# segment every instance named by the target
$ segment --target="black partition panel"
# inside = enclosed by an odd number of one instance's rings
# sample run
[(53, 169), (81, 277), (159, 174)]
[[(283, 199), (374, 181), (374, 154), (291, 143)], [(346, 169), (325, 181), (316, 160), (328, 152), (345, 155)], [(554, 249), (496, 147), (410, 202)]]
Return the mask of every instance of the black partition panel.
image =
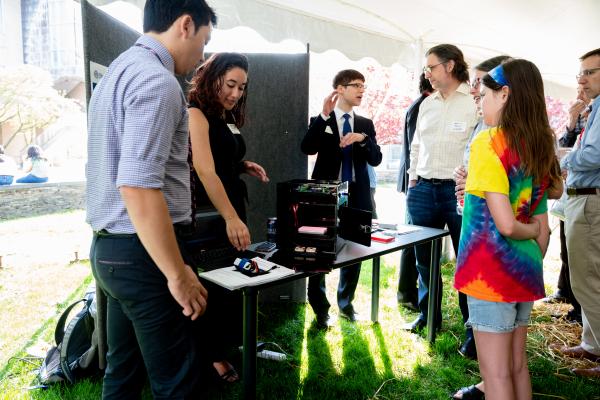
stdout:
[(91, 95), (90, 61), (106, 67), (121, 53), (133, 45), (141, 34), (121, 22), (113, 18), (87, 1), (88, 0), (81, 0), (82, 20), (84, 55), (84, 70), (86, 86), (86, 103), (88, 103)]
[(248, 54), (250, 68), (247, 107), (247, 123), (241, 130), (247, 145), (246, 159), (257, 162), (264, 167), (270, 179), (270, 184), (262, 184), (252, 177), (243, 177), (248, 184), (249, 194), (248, 221), (253, 241), (265, 240), (267, 217), (276, 217), (276, 183), (297, 178), (305, 178), (307, 174), (307, 158), (300, 150), (300, 143), (307, 129), (309, 56), (305, 54)]
[[(308, 52), (299, 54), (247, 54), (250, 64), (247, 109), (247, 123), (241, 130), (247, 144), (246, 159), (257, 162), (265, 168), (271, 180), (269, 184), (262, 184), (252, 177), (244, 176), (249, 191), (248, 222), (253, 241), (266, 240), (266, 218), (276, 216), (276, 183), (287, 180), (307, 177), (307, 157), (300, 152), (300, 143), (307, 128), (309, 61)], [(81, 0), (87, 102), (91, 95), (90, 61), (107, 67), (122, 52), (131, 46), (141, 34), (111, 17), (85, 0)], [(185, 91), (185, 79), (180, 79)]]

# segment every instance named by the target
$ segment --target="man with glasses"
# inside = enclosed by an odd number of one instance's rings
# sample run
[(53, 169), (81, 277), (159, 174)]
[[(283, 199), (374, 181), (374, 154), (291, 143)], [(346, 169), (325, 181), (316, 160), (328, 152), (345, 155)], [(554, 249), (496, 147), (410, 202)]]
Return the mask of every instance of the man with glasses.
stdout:
[[(567, 171), (567, 190), (568, 198), (565, 210), (565, 226), (572, 291), (581, 306), (582, 313), (583, 331), (580, 345), (572, 347), (564, 347), (558, 348), (564, 355), (577, 358), (585, 358), (596, 362), (600, 361), (600, 277), (600, 114), (598, 110), (600, 106), (600, 47), (581, 56), (581, 72), (576, 76), (579, 84), (587, 97), (593, 100), (590, 113), (579, 146), (564, 157), (561, 162), (562, 169)], [(600, 378), (600, 365), (592, 368), (576, 368), (572, 371), (578, 375)]]
[[(413, 224), (435, 228), (443, 228), (447, 225), (450, 232), (455, 253), (457, 253), (462, 219), (456, 210), (455, 184), (453, 178), (453, 172), (456, 166), (462, 164), (464, 151), (470, 135), (477, 123), (477, 114), (474, 101), (470, 93), (468, 67), (460, 49), (450, 44), (441, 44), (428, 50), (426, 57), (425, 75), (436, 91), (424, 100), (420, 108), (416, 131), (411, 145), (407, 207)], [(421, 314), (413, 321), (403, 327), (414, 332), (421, 330), (426, 325), (428, 306), (431, 244), (416, 245), (416, 260), (419, 277), (418, 303)], [(459, 293), (459, 302), (464, 322), (468, 317), (468, 310), (465, 296)], [(440, 303), (436, 305), (438, 328), (441, 323), (441, 295)], [(441, 278), (439, 284), (441, 292)]]
[[(356, 70), (341, 70), (333, 80), (333, 91), (325, 98), (321, 114), (311, 119), (310, 125), (301, 145), (302, 152), (308, 155), (318, 154), (312, 175), (312, 179), (349, 181), (349, 206), (373, 212), (371, 197), (370, 182), (367, 165), (376, 166), (380, 164), (382, 159), (380, 148), (377, 144), (374, 124), (371, 120), (355, 114), (353, 108), (360, 105), (366, 88), (364, 76)], [(357, 285), (360, 272), (360, 263), (341, 268), (337, 296), (340, 315), (353, 323), (357, 318), (352, 302)], [(316, 328), (327, 329), (330, 323), (328, 311), (330, 306), (326, 296), (325, 277), (323, 273), (309, 278), (308, 291), (308, 299), (316, 315)]]
[[(568, 321), (582, 324), (581, 307), (574, 295), (571, 286), (568, 259), (568, 252), (566, 242), (564, 214), (559, 223), (559, 228), (561, 269), (559, 274), (556, 291), (544, 299), (543, 301), (550, 304), (557, 303), (567, 303), (572, 305), (572, 309), (567, 312), (564, 317)], [(559, 156), (565, 153), (564, 149), (572, 148), (585, 127), (590, 110), (589, 107), (590, 102), (580, 84), (578, 86), (576, 100), (569, 109), (569, 120), (566, 127), (565, 132), (558, 140), (559, 146), (564, 150), (559, 150)]]

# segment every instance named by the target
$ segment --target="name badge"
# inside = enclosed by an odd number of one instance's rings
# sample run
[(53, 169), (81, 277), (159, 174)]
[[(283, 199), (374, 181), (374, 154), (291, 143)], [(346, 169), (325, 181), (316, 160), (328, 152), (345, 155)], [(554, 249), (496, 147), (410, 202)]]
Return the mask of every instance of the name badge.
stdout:
[(233, 134), (241, 134), (241, 133), (237, 127), (233, 124), (227, 124), (228, 127)]
[(467, 123), (465, 122), (457, 121), (453, 121), (455, 122), (451, 122), (449, 126), (449, 131), (452, 132), (465, 132), (466, 130)]

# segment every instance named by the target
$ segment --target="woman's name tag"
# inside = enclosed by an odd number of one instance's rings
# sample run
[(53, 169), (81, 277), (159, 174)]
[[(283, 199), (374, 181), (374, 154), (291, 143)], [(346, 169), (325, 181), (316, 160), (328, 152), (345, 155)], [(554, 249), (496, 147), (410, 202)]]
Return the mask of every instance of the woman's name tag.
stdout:
[(235, 124), (227, 124), (228, 127), (233, 134), (241, 134), (241, 133), (237, 127), (236, 128)]

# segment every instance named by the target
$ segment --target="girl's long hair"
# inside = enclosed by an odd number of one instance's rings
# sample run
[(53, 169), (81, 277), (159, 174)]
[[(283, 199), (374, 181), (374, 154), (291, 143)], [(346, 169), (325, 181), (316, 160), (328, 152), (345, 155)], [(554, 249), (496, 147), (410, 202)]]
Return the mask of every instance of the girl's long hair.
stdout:
[[(223, 116), (224, 109), (219, 100), (219, 94), (224, 83), (224, 77), (227, 72), (233, 68), (238, 67), (248, 73), (248, 60), (244, 55), (237, 53), (215, 53), (196, 70), (191, 82), (191, 87), (188, 94), (188, 102), (197, 104), (206, 116), (215, 116), (219, 117)], [(248, 84), (246, 84), (244, 92), (234, 107), (225, 118), (227, 121), (235, 124), (237, 128), (241, 128), (244, 124), (245, 120), (245, 113)]]
[[(504, 74), (509, 86), (508, 98), (502, 110), (498, 125), (504, 132), (510, 149), (517, 152), (521, 161), (525, 174), (532, 177), (537, 184), (546, 177), (550, 177), (550, 182), (553, 186), (561, 180), (560, 172), (555, 151), (555, 135), (549, 124), (545, 101), (542, 77), (538, 69), (532, 62), (522, 59), (512, 59), (503, 64)], [(483, 79), (483, 84), (490, 89), (496, 91), (503, 87), (486, 74)]]

